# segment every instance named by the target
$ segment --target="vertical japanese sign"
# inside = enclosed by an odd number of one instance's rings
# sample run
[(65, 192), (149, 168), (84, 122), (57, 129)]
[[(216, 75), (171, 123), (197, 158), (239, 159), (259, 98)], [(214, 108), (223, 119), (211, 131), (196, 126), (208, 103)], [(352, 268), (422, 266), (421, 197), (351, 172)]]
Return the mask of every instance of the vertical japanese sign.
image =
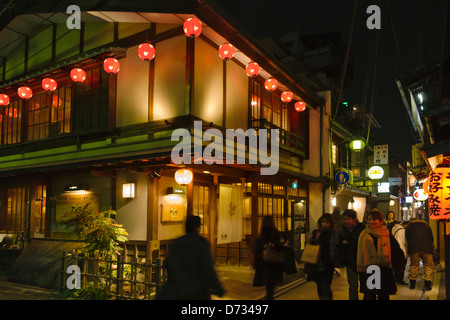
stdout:
[(374, 147), (374, 164), (379, 165), (389, 164), (388, 163), (388, 145), (377, 145), (375, 146)]
[(428, 195), (429, 215), (431, 219), (440, 220), (446, 220), (450, 219), (450, 168), (442, 168), (437, 168), (430, 173), (427, 186), (428, 190)]

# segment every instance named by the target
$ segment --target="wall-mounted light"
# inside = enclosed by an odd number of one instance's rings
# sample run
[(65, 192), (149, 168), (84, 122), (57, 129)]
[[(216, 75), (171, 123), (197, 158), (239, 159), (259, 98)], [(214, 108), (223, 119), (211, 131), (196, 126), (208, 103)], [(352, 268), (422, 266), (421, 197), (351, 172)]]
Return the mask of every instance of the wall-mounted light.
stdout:
[(125, 183), (123, 184), (122, 193), (122, 198), (128, 199), (130, 198), (134, 198), (135, 196), (135, 183)]

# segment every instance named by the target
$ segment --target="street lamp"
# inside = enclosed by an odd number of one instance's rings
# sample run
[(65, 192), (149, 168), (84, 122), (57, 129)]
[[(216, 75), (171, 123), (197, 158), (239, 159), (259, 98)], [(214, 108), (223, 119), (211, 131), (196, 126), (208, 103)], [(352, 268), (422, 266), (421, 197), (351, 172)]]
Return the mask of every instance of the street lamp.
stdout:
[(351, 141), (349, 146), (352, 151), (358, 152), (362, 150), (365, 146), (365, 142), (364, 141), (360, 139), (356, 139), (356, 140)]

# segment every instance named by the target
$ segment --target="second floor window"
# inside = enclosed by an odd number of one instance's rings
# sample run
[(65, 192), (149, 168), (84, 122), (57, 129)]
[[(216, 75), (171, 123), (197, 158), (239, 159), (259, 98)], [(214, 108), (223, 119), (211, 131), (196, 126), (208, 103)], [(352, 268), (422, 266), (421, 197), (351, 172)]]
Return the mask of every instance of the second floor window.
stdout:
[(6, 145), (13, 144), (17, 143), (21, 141), (21, 132), (22, 112), (23, 102), (18, 100), (12, 102), (5, 108), (1, 108), (0, 115), (0, 139), (1, 145)]
[(70, 118), (71, 110), (71, 85), (59, 88), (52, 93), (51, 94), (46, 92), (38, 94), (27, 101), (27, 135), (26, 139), (29, 141), (57, 136), (58, 135), (71, 132)]
[(283, 129), (289, 131), (289, 124), (288, 111), (289, 105), (282, 102), (280, 96), (274, 92), (270, 92), (264, 89), (263, 85), (255, 81), (251, 81), (252, 91), (251, 103), (252, 107), (252, 118), (257, 119), (264, 119), (278, 127)]

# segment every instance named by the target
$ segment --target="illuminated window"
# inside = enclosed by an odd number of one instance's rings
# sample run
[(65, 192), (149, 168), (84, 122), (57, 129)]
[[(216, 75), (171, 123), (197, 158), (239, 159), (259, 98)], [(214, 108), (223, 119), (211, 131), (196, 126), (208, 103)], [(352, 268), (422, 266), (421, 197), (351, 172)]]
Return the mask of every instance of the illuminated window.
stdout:
[(332, 162), (333, 164), (337, 164), (337, 155), (338, 157), (337, 145), (333, 144), (332, 145)]

